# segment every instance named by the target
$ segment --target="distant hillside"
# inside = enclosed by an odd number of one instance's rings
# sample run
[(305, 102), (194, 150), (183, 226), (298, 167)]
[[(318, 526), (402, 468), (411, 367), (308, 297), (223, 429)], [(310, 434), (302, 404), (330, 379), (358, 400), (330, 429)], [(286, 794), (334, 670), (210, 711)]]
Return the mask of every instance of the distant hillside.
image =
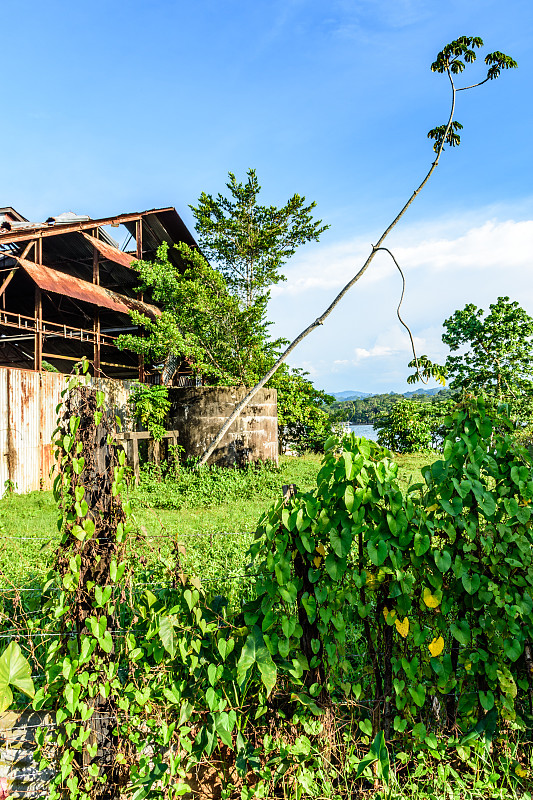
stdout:
[(351, 391), (346, 391), (335, 393), (330, 393), (332, 396), (341, 401), (364, 397), (372, 396), (372, 393), (361, 392), (357, 391)]
[(357, 424), (365, 424), (372, 423), (379, 417), (389, 412), (394, 404), (405, 399), (411, 399), (421, 403), (432, 403), (441, 401), (450, 396), (450, 389), (432, 388), (434, 389), (419, 389), (401, 394), (392, 392), (381, 394), (357, 393), (343, 392), (335, 394), (336, 400), (329, 408), (329, 412), (335, 420)]
[(402, 395), (407, 398), (411, 398), (421, 394), (429, 396), (434, 396), (440, 393), (442, 391), (442, 388), (438, 388), (426, 389), (422, 389), (420, 388), (415, 391), (407, 392)]

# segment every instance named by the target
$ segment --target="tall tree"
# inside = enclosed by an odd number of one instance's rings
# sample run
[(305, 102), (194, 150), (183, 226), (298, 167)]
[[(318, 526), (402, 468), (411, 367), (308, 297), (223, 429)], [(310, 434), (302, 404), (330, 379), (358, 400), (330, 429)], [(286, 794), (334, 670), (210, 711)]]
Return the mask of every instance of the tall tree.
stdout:
[(533, 396), (533, 320), (516, 301), (511, 302), (508, 297), (499, 297), (496, 303), (490, 305), (488, 313), (472, 304), (467, 304), (463, 309), (455, 311), (444, 323), (445, 332), (442, 337), (443, 342), (449, 346), (452, 353), (462, 350), (459, 354), (447, 356), (446, 369), (450, 378), (451, 388), (472, 390), (476, 393), (484, 392), (501, 400), (505, 399), (513, 401), (525, 396)]
[(194, 372), (206, 376), (211, 384), (240, 385), (252, 385), (273, 362), (282, 342), (269, 340), (265, 312), (266, 299), (260, 298), (249, 307), (244, 307), (237, 298), (230, 293), (223, 277), (216, 269), (211, 268), (201, 253), (182, 243), (178, 247), (186, 268), (180, 273), (169, 260), (167, 244), (162, 246), (153, 262), (139, 261), (135, 265), (140, 277), (142, 291), (150, 290), (152, 298), (161, 306), (162, 314), (153, 320), (137, 311), (130, 312), (133, 322), (143, 327), (143, 336), (124, 334), (117, 339), (118, 346), (142, 354), (151, 361), (163, 365), (164, 384), (169, 382), (180, 362), (186, 360)]
[(200, 247), (210, 264), (218, 269), (226, 280), (230, 292), (235, 295), (248, 307), (267, 294), (270, 286), (286, 279), (280, 270), (299, 246), (311, 241), (318, 241), (320, 236), (329, 226), (313, 219), (312, 212), (316, 205), (315, 201), (305, 206), (305, 198), (296, 193), (281, 207), (259, 205), (258, 198), (260, 188), (255, 169), (248, 169), (246, 183), (238, 182), (235, 175), (230, 172), (228, 184), (229, 196), (201, 194), (197, 206), (190, 206), (196, 220), (195, 226)]
[(446, 75), (450, 83), (451, 95), (450, 111), (447, 122), (429, 131), (427, 136), (435, 141), (433, 148), (436, 155), (427, 173), (396, 216), (387, 226), (370, 252), (365, 262), (338, 294), (322, 314), (318, 317), (293, 340), (263, 377), (250, 391), (225, 422), (201, 458), (199, 464), (204, 465), (234, 421), (254, 396), (271, 378), (276, 371), (303, 339), (324, 322), (346, 294), (363, 275), (370, 266), (377, 252), (385, 249), (399, 267), (393, 255), (383, 244), (389, 234), (402, 218), (431, 177), (438, 164), (445, 145), (453, 147), (460, 144), (460, 136), (457, 132), (463, 126), (454, 119), (457, 92), (470, 90), (499, 77), (501, 71), (517, 67), (516, 61), (498, 50), (486, 55), (484, 61), (488, 67), (486, 78), (471, 85), (457, 87), (455, 81), (457, 76), (461, 75), (468, 64), (472, 64), (477, 59), (475, 50), (483, 45), (483, 40), (479, 37), (462, 36), (448, 44), (439, 52), (436, 59), (431, 65), (431, 71)]

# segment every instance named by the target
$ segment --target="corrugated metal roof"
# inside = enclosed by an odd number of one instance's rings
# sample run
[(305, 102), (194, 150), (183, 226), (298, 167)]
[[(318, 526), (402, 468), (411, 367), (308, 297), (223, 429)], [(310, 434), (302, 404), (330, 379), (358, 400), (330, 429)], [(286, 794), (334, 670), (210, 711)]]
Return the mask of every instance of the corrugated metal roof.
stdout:
[(38, 286), (43, 290), (66, 296), (123, 313), (127, 313), (131, 310), (135, 309), (153, 318), (162, 314), (156, 307), (135, 299), (126, 297), (96, 284), (92, 284), (79, 278), (24, 259), (18, 258), (19, 264)]
[(96, 238), (85, 232), (81, 233), (100, 253), (105, 258), (119, 264), (129, 268), (136, 257), (135, 256), (121, 251), (111, 246), (100, 239)]

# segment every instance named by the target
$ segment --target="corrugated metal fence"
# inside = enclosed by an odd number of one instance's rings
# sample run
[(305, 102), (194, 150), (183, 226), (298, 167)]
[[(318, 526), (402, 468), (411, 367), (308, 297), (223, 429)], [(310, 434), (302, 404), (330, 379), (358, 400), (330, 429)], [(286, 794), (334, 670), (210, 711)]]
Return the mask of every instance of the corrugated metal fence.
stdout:
[[(0, 367), (0, 497), (4, 488), (11, 485), (20, 493), (51, 488), (50, 469), (52, 464), (51, 438), (57, 423), (56, 407), (61, 401), (61, 393), (70, 377), (62, 374)], [(108, 379), (99, 379), (95, 382), (106, 394), (108, 405), (127, 423), (127, 405), (128, 391), (124, 382)]]

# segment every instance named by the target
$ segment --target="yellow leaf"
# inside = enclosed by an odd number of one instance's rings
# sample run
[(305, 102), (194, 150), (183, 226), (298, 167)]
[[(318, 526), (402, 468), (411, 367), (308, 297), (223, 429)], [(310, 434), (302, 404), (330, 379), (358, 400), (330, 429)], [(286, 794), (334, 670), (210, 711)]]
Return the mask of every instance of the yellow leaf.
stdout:
[(429, 645), (429, 650), (432, 656), (436, 657), (441, 654), (444, 648), (444, 640), (442, 636), (437, 637), (439, 638), (434, 638)]
[(314, 563), (316, 568), (318, 568), (320, 566), (322, 559), (323, 558), (319, 555), (313, 559), (313, 563)]
[(404, 639), (407, 635), (409, 630), (409, 620), (406, 616), (403, 621), (404, 622), (400, 622), (398, 618), (395, 621), (395, 625), (398, 632)]
[(472, 662), (470, 661), (466, 661), (464, 665), (466, 670), (469, 671), (472, 669)]
[(528, 770), (525, 769), (519, 764), (518, 763), (514, 770), (516, 775), (520, 777), (526, 777), (528, 774)]
[(433, 595), (430, 589), (426, 587), (423, 591), (423, 600), (426, 606), (433, 609), (438, 607), (440, 601), (438, 599), (435, 595)]
[(438, 509), (438, 504), (436, 503), (426, 509), (428, 513), (434, 511)]
[(316, 548), (317, 552), (322, 556), (326, 555), (325, 554), (325, 549), (323, 544), (319, 544)]
[(393, 621), (396, 616), (396, 611), (394, 610), (389, 611), (388, 607), (384, 607), (383, 611), (383, 615), (386, 621), (390, 615), (391, 619), (391, 623)]

